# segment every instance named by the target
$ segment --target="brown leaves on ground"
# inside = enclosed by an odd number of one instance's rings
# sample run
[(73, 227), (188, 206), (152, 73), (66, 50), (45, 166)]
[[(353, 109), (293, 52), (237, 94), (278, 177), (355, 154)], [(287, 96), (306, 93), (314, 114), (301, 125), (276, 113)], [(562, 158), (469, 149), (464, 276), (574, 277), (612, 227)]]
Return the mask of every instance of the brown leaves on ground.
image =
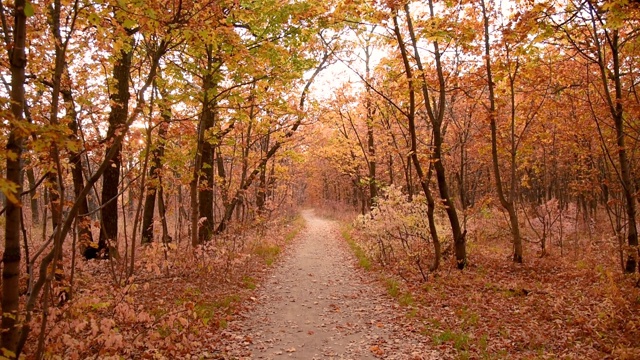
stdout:
[[(140, 248), (136, 265), (137, 275), (121, 286), (114, 285), (111, 265), (105, 261), (81, 261), (77, 264), (73, 299), (59, 308), (50, 308), (47, 330), (46, 353), (66, 359), (109, 358), (165, 359), (204, 358), (216, 358), (218, 339), (222, 331), (243, 309), (243, 301), (249, 299), (266, 268), (273, 262), (275, 250), (266, 253), (258, 250), (267, 247), (280, 250), (304, 224), (297, 220), (292, 226), (282, 223), (270, 224), (268, 232), (262, 229), (260, 233), (250, 231), (241, 237), (224, 237), (195, 250), (188, 245), (188, 241), (170, 245), (166, 252), (161, 243)], [(32, 357), (42, 314), (38, 312), (34, 320), (33, 331), (26, 350), (27, 357)]]
[[(411, 328), (411, 332), (420, 333), (422, 341), (439, 351), (442, 358), (479, 359), (556, 359), (640, 359), (640, 290), (635, 277), (622, 275), (611, 248), (605, 244), (581, 245), (579, 254), (571, 252), (562, 256), (554, 252), (543, 258), (527, 256), (524, 264), (512, 264), (507, 243), (496, 240), (477, 241), (471, 238), (469, 242), (469, 266), (463, 271), (457, 271), (451, 259), (446, 260), (439, 271), (430, 274), (426, 283), (418, 273), (402, 273), (403, 280), (395, 280), (393, 266), (374, 272), (360, 271), (367, 277), (381, 277), (389, 295), (397, 299), (398, 316), (385, 322), (375, 320), (374, 327)], [(120, 287), (114, 286), (111, 266), (105, 261), (78, 262), (76, 270), (72, 300), (59, 307), (50, 308), (45, 353), (67, 359), (112, 358), (168, 359), (177, 358), (219, 358), (227, 349), (219, 349), (221, 335), (227, 324), (240, 317), (254, 301), (251, 290), (257, 287), (266, 269), (300, 224), (290, 227), (272, 226), (268, 233), (246, 235), (241, 238), (228, 238), (194, 251), (184, 242), (165, 250), (158, 244), (140, 249), (136, 276)], [(27, 358), (33, 354), (42, 314), (39, 309), (33, 321), (34, 330), (27, 344)], [(372, 356), (383, 358), (389, 354), (384, 344), (371, 344), (368, 350)], [(328, 310), (336, 313), (344, 310), (333, 302)], [(284, 348), (287, 354), (299, 353), (299, 348)], [(238, 342), (250, 344), (254, 339), (246, 336)], [(526, 254), (534, 254), (536, 249), (530, 246)], [(314, 331), (308, 331), (305, 336), (314, 336)]]
[(384, 350), (381, 349), (378, 345), (374, 345), (373, 347), (372, 345), (370, 349), (373, 354), (379, 357), (382, 357), (384, 354)]
[[(582, 359), (640, 359), (640, 294), (635, 277), (622, 275), (614, 260), (594, 252), (580, 257), (552, 255), (543, 258), (527, 257), (525, 264), (514, 264), (509, 259), (507, 244), (492, 242), (480, 244), (470, 243), (470, 265), (463, 271), (457, 271), (453, 262), (448, 262), (425, 283), (417, 274), (409, 278), (405, 272), (402, 290), (389, 291), (400, 303), (404, 302), (408, 317), (423, 323), (422, 332), (426, 341), (430, 341), (446, 357), (465, 359), (503, 358), (508, 359), (552, 359), (559, 358)], [(392, 274), (393, 268), (386, 268), (383, 273)]]

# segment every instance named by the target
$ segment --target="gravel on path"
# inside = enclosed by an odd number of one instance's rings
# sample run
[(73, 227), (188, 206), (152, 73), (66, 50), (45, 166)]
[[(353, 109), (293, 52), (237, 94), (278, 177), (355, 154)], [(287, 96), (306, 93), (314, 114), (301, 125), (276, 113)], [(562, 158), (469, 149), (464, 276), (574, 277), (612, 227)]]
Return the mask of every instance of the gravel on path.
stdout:
[(269, 277), (256, 293), (255, 304), (243, 319), (231, 322), (224, 335), (227, 355), (233, 359), (439, 359), (438, 353), (430, 347), (430, 340), (406, 315), (406, 310), (386, 294), (384, 287), (370, 274), (357, 267), (351, 252), (339, 235), (337, 223), (314, 215), (313, 210), (304, 210), (303, 214), (307, 225), (300, 237), (284, 255)]

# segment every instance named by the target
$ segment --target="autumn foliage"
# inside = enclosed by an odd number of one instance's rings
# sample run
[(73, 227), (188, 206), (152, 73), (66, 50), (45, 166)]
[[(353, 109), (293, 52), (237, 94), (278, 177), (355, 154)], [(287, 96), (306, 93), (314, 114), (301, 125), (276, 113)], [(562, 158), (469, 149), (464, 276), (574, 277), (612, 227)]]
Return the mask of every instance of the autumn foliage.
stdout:
[(424, 336), (450, 356), (634, 358), (638, 355), (639, 291), (637, 204), (640, 183), (638, 78), (640, 5), (632, 1), (317, 1), (142, 1), (0, 1), (2, 40), (0, 103), (2, 140), (0, 188), (3, 202), (1, 358), (51, 358), (187, 356), (223, 350), (209, 346), (239, 309), (264, 266), (270, 266), (293, 235), (285, 226), (300, 205), (313, 206), (344, 219), (354, 216), (352, 245), (358, 255), (401, 283), (416, 303), (412, 315), (423, 319)]

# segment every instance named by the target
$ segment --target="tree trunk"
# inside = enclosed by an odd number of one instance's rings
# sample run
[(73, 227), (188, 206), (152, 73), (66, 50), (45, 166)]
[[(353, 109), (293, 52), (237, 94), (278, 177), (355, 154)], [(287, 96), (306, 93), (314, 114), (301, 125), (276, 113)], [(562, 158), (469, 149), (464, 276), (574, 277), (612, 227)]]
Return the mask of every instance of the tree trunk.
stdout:
[(497, 133), (496, 110), (493, 79), (491, 65), (489, 34), (489, 23), (484, 0), (481, 3), (483, 15), (484, 33), (485, 57), (489, 95), (489, 112), (491, 135), (491, 149), (494, 177), (499, 200), (503, 208), (508, 212), (513, 243), (514, 248), (513, 261), (519, 263), (523, 263), (522, 242), (519, 229), (519, 224), (513, 197), (515, 189), (515, 146), (513, 137), (514, 135), (515, 109), (514, 98), (513, 79), (510, 73), (511, 97), (512, 144), (511, 154), (512, 156), (511, 168), (512, 172), (511, 187), (508, 199), (503, 188), (502, 181), (500, 173), (497, 146)]
[[(267, 194), (267, 180), (266, 163), (265, 166), (260, 169), (259, 182), (256, 198), (256, 205), (258, 209), (258, 213), (261, 215), (264, 214)], [(261, 150), (263, 154), (267, 152), (269, 147), (270, 137), (268, 133), (261, 143)]]
[(162, 239), (163, 243), (167, 243), (172, 241), (172, 238), (169, 233), (168, 226), (166, 218), (166, 210), (164, 198), (164, 194), (162, 181), (162, 177), (159, 178), (158, 197), (158, 210), (161, 222), (162, 230)]
[(367, 139), (367, 144), (369, 179), (368, 178), (369, 186), (369, 202), (370, 208), (374, 206), (377, 196), (378, 189), (376, 179), (376, 157), (373, 121), (374, 110), (372, 103), (371, 84), (370, 64), (371, 52), (370, 45), (368, 42), (365, 48), (366, 82), (366, 117)]
[[(7, 140), (6, 151), (15, 156), (7, 156), (6, 171), (6, 180), (16, 186), (15, 190), (7, 200), (5, 220), (5, 248), (3, 256), (2, 281), (2, 331), (0, 337), (0, 348), (7, 351), (16, 358), (19, 356), (18, 351), (21, 329), (21, 321), (19, 313), (19, 285), (21, 254), (20, 247), (21, 207), (18, 197), (22, 190), (21, 176), (22, 168), (22, 161), (21, 156), (23, 151), (25, 136), (20, 127), (11, 123), (10, 132)], [(11, 76), (11, 111), (13, 119), (16, 123), (23, 121), (25, 90), (25, 69), (27, 61), (25, 52), (26, 38), (26, 17), (24, 11), (26, 0), (16, 0), (14, 11), (13, 46), (9, 53), (9, 57)]]
[[(451, 226), (458, 269), (463, 269), (466, 265), (466, 231), (463, 234), (455, 206), (450, 196), (444, 166), (442, 162), (442, 148), (443, 144), (442, 127), (446, 103), (446, 96), (445, 79), (438, 42), (433, 40), (436, 71), (437, 72), (438, 84), (437, 91), (438, 99), (432, 107), (425, 73), (418, 50), (418, 45), (409, 10), (409, 6), (405, 4), (405, 10), (407, 17), (407, 23), (413, 47), (416, 64), (421, 75), (421, 87), (427, 114), (431, 124), (433, 137), (432, 141), (433, 151), (431, 158), (436, 174), (440, 198), (443, 204)], [(429, 0), (428, 2), (431, 19), (434, 17), (434, 10), (433, 1)]]
[(153, 167), (150, 170), (150, 180), (147, 187), (143, 212), (142, 233), (141, 239), (141, 243), (144, 244), (153, 242), (153, 233), (154, 229), (153, 222), (153, 217), (155, 210), (156, 194), (157, 188), (150, 182), (157, 181), (157, 178), (152, 178), (154, 172)]
[[(93, 244), (93, 238), (91, 230), (91, 219), (89, 215), (83, 215), (89, 213), (88, 200), (84, 197), (79, 199), (80, 203), (78, 214), (76, 218), (76, 226), (79, 238), (79, 244), (81, 251), (86, 258), (94, 258), (97, 252), (96, 250), (97, 244)], [(66, 117), (68, 120), (68, 127), (71, 132), (69, 139), (76, 143), (80, 143), (79, 130), (80, 130), (75, 107), (75, 103), (71, 89), (69, 74), (68, 73), (66, 60), (63, 59), (63, 64), (61, 67), (62, 76), (66, 79), (66, 87), (60, 89), (65, 107)], [(82, 159), (82, 151), (76, 151), (73, 149), (68, 149), (73, 185), (74, 195), (77, 200), (84, 187), (84, 173)], [(62, 42), (59, 36), (59, 25), (54, 26), (54, 31), (59, 39), (58, 42)], [(59, 14), (56, 16), (55, 24), (59, 24)]]
[[(638, 246), (638, 235), (636, 215), (636, 191), (634, 183), (632, 179), (631, 168), (627, 155), (625, 140), (625, 125), (623, 104), (619, 54), (619, 33), (617, 29), (612, 31), (612, 40), (610, 44), (612, 60), (614, 85), (615, 85), (615, 100), (610, 103), (610, 107), (613, 118), (616, 131), (616, 141), (618, 149), (618, 157), (621, 169), (620, 173), (625, 202), (625, 208), (627, 216), (627, 244), (631, 249), (626, 259), (625, 268), (625, 273), (634, 273), (637, 268), (637, 258), (639, 253)], [(600, 58), (602, 79), (605, 87), (607, 79), (604, 69), (604, 59)]]
[[(118, 192), (120, 176), (122, 143), (114, 143), (107, 146), (106, 153), (110, 151), (112, 147), (115, 147), (115, 154), (111, 161), (111, 163), (103, 173), (101, 201), (102, 206), (101, 213), (102, 224), (103, 228), (100, 232), (100, 236), (98, 246), (98, 252), (107, 252), (103, 255), (109, 255), (107, 249), (109, 243), (117, 241), (118, 231)], [(132, 58), (132, 51), (120, 50), (113, 71), (113, 78), (115, 82), (116, 91), (112, 93), (110, 97), (111, 103), (111, 109), (108, 120), (109, 126), (107, 134), (107, 140), (112, 141), (118, 132), (123, 131), (127, 121), (129, 100), (130, 96), (129, 87), (129, 76)]]
[(40, 224), (39, 210), (37, 196), (37, 190), (35, 176), (33, 168), (29, 167), (26, 171), (28, 182), (30, 188), (29, 197), (30, 195), (31, 218), (33, 224)]
[(215, 90), (216, 85), (214, 81), (213, 67), (215, 60), (213, 56), (211, 47), (207, 45), (207, 68), (203, 78), (203, 104), (200, 122), (204, 132), (203, 142), (201, 145), (201, 163), (199, 177), (198, 202), (199, 216), (200, 222), (199, 226), (198, 241), (201, 243), (211, 240), (213, 234), (214, 224), (214, 213), (213, 209), (214, 201), (214, 146), (210, 137), (212, 136), (211, 131), (214, 127), (215, 121), (215, 112), (214, 96), (211, 96)]
[[(73, 183), (74, 195), (80, 202), (76, 223), (81, 251), (86, 258), (95, 257), (96, 245), (94, 244), (91, 229), (91, 217), (83, 214), (89, 214), (89, 207), (86, 197), (79, 199), (79, 196), (85, 186), (83, 174), (82, 156), (81, 152), (69, 151), (69, 161), (71, 168)], [(79, 124), (71, 91), (69, 88), (62, 91), (63, 99), (66, 105), (67, 116), (70, 118), (69, 127), (72, 132), (71, 136), (74, 141), (78, 141)]]
[(192, 246), (196, 246), (200, 244), (198, 229), (199, 220), (198, 203), (198, 194), (199, 172), (202, 160), (202, 146), (204, 135), (204, 133), (201, 122), (198, 126), (198, 133), (195, 158), (194, 161), (193, 176), (190, 183), (190, 210), (191, 226), (190, 233)]
[[(427, 200), (427, 213), (429, 228), (433, 242), (434, 248), (434, 260), (430, 268), (431, 271), (435, 271), (439, 266), (441, 255), (441, 246), (435, 221), (435, 201), (429, 187), (431, 175), (431, 166), (429, 167), (428, 176), (425, 175), (417, 155), (417, 145), (415, 121), (416, 103), (415, 99), (414, 80), (410, 63), (406, 48), (400, 32), (397, 16), (394, 16), (394, 31), (399, 45), (408, 82), (409, 92), (409, 111), (407, 115), (409, 126), (410, 148), (410, 159), (414, 166), (423, 191)], [(409, 17), (408, 6), (405, 9)]]
[[(52, 229), (54, 232), (54, 251), (55, 255), (54, 264), (56, 271), (60, 270), (60, 275), (64, 273), (62, 269), (62, 243), (64, 239), (59, 236), (63, 217), (62, 210), (65, 197), (65, 191), (63, 181), (63, 171), (57, 142), (53, 141), (50, 146), (49, 151), (51, 159), (55, 167), (47, 173), (50, 189), (50, 199), (52, 219)], [(60, 31), (60, 13), (61, 3), (56, 1), (48, 7), (51, 29), (55, 43), (55, 54), (52, 89), (51, 93), (50, 124), (54, 126), (58, 126), (59, 107), (62, 82), (62, 77), (64, 72), (66, 47), (64, 46)], [(38, 348), (38, 354), (43, 346), (42, 341), (39, 341)], [(43, 318), (42, 325), (46, 324), (46, 311)]]
[(152, 165), (149, 171), (149, 179), (147, 183), (147, 189), (143, 213), (142, 234), (142, 243), (149, 243), (153, 241), (154, 221), (154, 217), (156, 198), (161, 188), (160, 177), (159, 173), (162, 169), (162, 158), (164, 155), (166, 136), (168, 128), (168, 124), (164, 109), (162, 111), (163, 123), (159, 126), (158, 137), (158, 143), (152, 153)]

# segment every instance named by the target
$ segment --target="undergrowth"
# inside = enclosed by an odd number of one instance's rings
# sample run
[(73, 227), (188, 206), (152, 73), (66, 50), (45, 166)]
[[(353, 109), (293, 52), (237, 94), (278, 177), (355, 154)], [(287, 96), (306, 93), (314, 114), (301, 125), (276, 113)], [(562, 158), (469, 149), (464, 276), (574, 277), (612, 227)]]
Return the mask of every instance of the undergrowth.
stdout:
[[(424, 276), (426, 260), (432, 257), (430, 235), (424, 231), (424, 222), (418, 221), (419, 204), (403, 205), (404, 198), (391, 190), (390, 195), (379, 200), (380, 207), (355, 221), (353, 227), (344, 224), (341, 232), (361, 265), (379, 278), (388, 295), (405, 308), (406, 320), (417, 326), (434, 347), (441, 351), (444, 358), (469, 359), (508, 359), (603, 358), (640, 359), (640, 290), (636, 285), (636, 277), (622, 274), (619, 267), (616, 244), (589, 234), (579, 238), (574, 222), (571, 231), (564, 232), (576, 238), (570, 242), (554, 234), (542, 252), (537, 242), (525, 242), (525, 264), (516, 264), (510, 261), (512, 257), (508, 226), (499, 212), (483, 207), (475, 213), (468, 213), (467, 232), (468, 266), (462, 271), (457, 270), (451, 251), (445, 251), (439, 269)], [(446, 246), (447, 229), (439, 232)]]
[[(217, 348), (221, 333), (243, 308), (269, 267), (305, 226), (304, 219), (299, 217), (275, 220), (240, 234), (230, 233), (196, 248), (187, 241), (170, 243), (168, 247), (156, 242), (139, 248), (136, 263), (136, 275), (121, 283), (111, 281), (113, 269), (121, 265), (115, 260), (112, 267), (105, 261), (77, 261), (74, 283), (78, 291), (72, 292), (73, 298), (60, 306), (50, 308), (45, 347), (45, 358), (81, 359), (88, 358), (184, 358), (203, 351), (209, 354), (224, 351)], [(33, 347), (39, 334), (39, 320), (36, 316), (26, 349), (27, 358), (34, 351)], [(66, 246), (64, 258), (70, 259), (71, 248)]]

